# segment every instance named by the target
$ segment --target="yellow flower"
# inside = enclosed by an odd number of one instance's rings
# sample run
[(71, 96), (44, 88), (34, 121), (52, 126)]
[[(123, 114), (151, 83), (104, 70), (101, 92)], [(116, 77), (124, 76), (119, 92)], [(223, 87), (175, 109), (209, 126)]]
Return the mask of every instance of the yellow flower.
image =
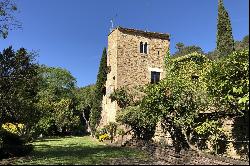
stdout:
[(99, 141), (103, 142), (101, 141), (105, 140), (109, 139), (109, 135), (106, 133), (104, 134), (103, 134), (99, 136)]
[(24, 124), (20, 124), (16, 123), (17, 124), (10, 123), (6, 123), (2, 125), (2, 128), (6, 131), (11, 133), (20, 135), (21, 133), (24, 129)]

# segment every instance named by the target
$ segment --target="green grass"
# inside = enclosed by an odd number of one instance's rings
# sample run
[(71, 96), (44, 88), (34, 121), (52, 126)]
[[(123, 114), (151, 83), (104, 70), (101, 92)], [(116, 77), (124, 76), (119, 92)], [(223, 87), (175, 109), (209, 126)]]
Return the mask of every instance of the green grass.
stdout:
[(38, 140), (33, 143), (34, 147), (34, 150), (28, 157), (16, 159), (12, 164), (16, 164), (20, 165), (23, 164), (27, 165), (32, 164), (32, 165), (37, 164), (41, 164), (45, 165), (50, 164), (79, 164), (83, 165), (96, 164), (109, 164), (112, 159), (123, 158), (130, 158), (128, 159), (134, 158), (139, 159), (147, 158), (146, 154), (142, 152), (135, 149), (128, 148), (122, 147), (111, 147), (99, 142), (95, 140), (89, 136), (83, 137), (74, 137), (56, 138), (52, 138), (48, 139)]

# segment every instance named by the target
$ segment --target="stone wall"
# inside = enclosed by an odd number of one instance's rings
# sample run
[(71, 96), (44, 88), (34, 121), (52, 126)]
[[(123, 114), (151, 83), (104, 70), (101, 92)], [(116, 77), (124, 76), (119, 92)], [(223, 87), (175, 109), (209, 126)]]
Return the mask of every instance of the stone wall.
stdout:
[[(110, 33), (108, 37), (108, 43), (107, 66), (109, 67), (110, 71), (107, 76), (106, 87), (106, 94), (103, 98), (102, 105), (103, 110), (102, 113), (102, 117), (100, 127), (103, 126), (109, 122), (115, 122), (116, 113), (119, 109), (117, 103), (110, 100), (109, 96), (114, 90), (125, 86), (129, 88), (135, 87), (139, 85), (144, 85), (150, 83), (151, 79), (151, 71), (156, 71), (160, 72), (160, 79), (162, 79), (165, 74), (164, 71), (164, 57), (166, 54), (169, 47), (169, 36), (166, 34), (147, 32), (131, 29), (121, 28), (117, 28)], [(147, 43), (147, 54), (143, 53), (140, 53), (140, 42)]]
[(128, 145), (125, 146), (135, 146), (139, 149), (145, 151), (147, 151), (150, 155), (159, 160), (161, 160), (168, 164), (173, 165), (249, 165), (249, 161), (245, 160), (241, 160), (233, 159), (227, 157), (215, 155), (213, 155), (206, 153), (199, 153), (192, 150), (182, 150), (178, 153), (177, 154), (174, 148), (175, 147), (159, 144), (160, 143), (146, 142), (133, 140), (126, 144)]
[[(118, 31), (118, 41), (117, 39), (118, 44), (117, 69), (117, 88), (125, 86), (132, 87), (140, 85), (144, 85), (150, 82), (151, 70), (154, 68), (158, 68), (161, 72), (160, 76), (162, 79), (165, 74), (163, 69), (164, 65), (164, 56), (167, 52), (169, 45), (169, 41), (161, 39), (145, 37), (145, 36), (135, 34), (125, 33)], [(140, 53), (140, 42), (147, 42), (148, 46), (148, 54)], [(159, 56), (158, 54), (159, 51)]]
[(118, 45), (117, 41), (118, 31), (115, 31), (108, 36), (108, 41), (107, 60), (107, 66), (110, 67), (111, 70), (110, 71), (107, 75), (106, 88), (106, 94), (107, 95), (103, 96), (102, 107), (102, 111), (100, 125), (98, 126), (103, 126), (107, 124), (109, 122), (114, 122), (117, 108), (118, 107), (116, 102), (111, 102), (111, 100), (109, 97), (109, 96), (117, 87), (117, 79), (113, 78), (117, 76), (117, 45)]
[[(248, 141), (242, 136), (241, 135), (241, 140), (237, 140), (234, 136), (235, 135), (240, 135), (244, 134), (247, 135), (247, 129), (249, 129), (249, 122), (246, 120), (241, 120), (241, 124), (235, 124), (237, 123), (236, 119), (228, 118), (224, 118), (226, 119), (222, 119), (223, 123), (223, 130), (226, 137), (226, 139), (219, 142), (221, 143), (217, 145), (220, 150), (218, 152), (219, 154), (230, 157), (235, 159), (239, 159), (243, 158), (249, 160), (249, 139)], [(163, 129), (160, 122), (158, 122), (155, 133), (153, 139), (154, 142), (159, 143), (163, 143), (169, 146), (173, 146), (173, 141), (169, 133)], [(213, 149), (208, 141), (206, 141), (206, 145), (207, 147), (206, 151), (210, 151), (210, 153)], [(240, 130), (235, 131), (234, 127), (238, 125), (240, 125), (240, 128), (245, 128), (246, 131), (238, 131)]]

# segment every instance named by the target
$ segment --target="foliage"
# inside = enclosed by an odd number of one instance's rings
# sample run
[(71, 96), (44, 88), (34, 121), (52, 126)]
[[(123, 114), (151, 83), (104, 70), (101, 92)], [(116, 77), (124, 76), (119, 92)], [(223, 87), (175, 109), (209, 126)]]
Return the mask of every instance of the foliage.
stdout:
[(102, 108), (101, 107), (103, 95), (107, 94), (106, 93), (106, 86), (105, 88), (107, 77), (107, 55), (106, 48), (104, 48), (103, 51), (101, 60), (98, 73), (97, 78), (95, 89), (93, 104), (90, 115), (90, 126), (92, 133), (95, 133), (96, 129), (96, 128), (99, 124), (99, 120), (100, 122)]
[(219, 54), (217, 50), (215, 48), (215, 50), (208, 52), (206, 55), (208, 59), (215, 61), (218, 59), (219, 59)]
[(218, 61), (213, 63), (211, 70), (209, 70), (206, 76), (209, 94), (218, 102), (225, 107), (227, 113), (240, 113), (244, 110), (249, 110), (249, 50), (244, 50), (242, 51), (237, 51)]
[(22, 156), (27, 154), (32, 151), (32, 146), (26, 144), (29, 140), (27, 137), (25, 130), (25, 126), (22, 124), (20, 124), (6, 123), (2, 125), (2, 128), (0, 128), (0, 133), (1, 137), (0, 142), (0, 159), (5, 158), (20, 156)]
[(241, 40), (243, 41), (235, 41), (235, 50), (238, 51), (246, 49), (249, 49), (249, 35), (247, 35)]
[(110, 96), (111, 101), (117, 101), (117, 103), (120, 108), (124, 108), (130, 105), (133, 105), (134, 102), (132, 94), (130, 94), (128, 93), (128, 89), (127, 89), (124, 87), (122, 87), (122, 88), (114, 90), (115, 91), (111, 93)]
[(109, 122), (108, 124), (103, 127), (106, 129), (106, 130), (108, 134), (110, 139), (111, 139), (112, 142), (115, 135), (116, 135), (117, 127), (117, 123), (115, 122)]
[(98, 139), (100, 135), (107, 134), (108, 133), (106, 128), (104, 127), (100, 128), (98, 128), (95, 132), (95, 138), (97, 138)]
[[(164, 122), (176, 129), (180, 129), (181, 133), (189, 143), (191, 139), (190, 137), (195, 133), (195, 129), (199, 124), (197, 120), (199, 117), (199, 113), (205, 109), (209, 102), (206, 92), (206, 85), (203, 79), (204, 74), (210, 65), (210, 61), (203, 55), (197, 53), (193, 53), (188, 55), (176, 58), (171, 58), (168, 63), (166, 67), (166, 78), (162, 80), (159, 84), (155, 85), (148, 85), (145, 91), (146, 94), (141, 103), (141, 109), (146, 110), (151, 114), (148, 116), (147, 123), (152, 122), (151, 127), (155, 126), (159, 119), (164, 119)], [(138, 116), (137, 118), (144, 119), (143, 118)], [(128, 119), (131, 115), (127, 117)]]
[(25, 125), (28, 130), (38, 121), (39, 117), (39, 113), (36, 108), (38, 88), (38, 82), (39, 78), (37, 68), (38, 70), (38, 65), (34, 61), (34, 53), (28, 53), (23, 47), (15, 52), (10, 46), (9, 48), (5, 49), (0, 54), (0, 127), (4, 123), (21, 123)]
[(90, 131), (89, 124), (90, 114), (93, 104), (95, 92), (95, 85), (89, 85), (84, 87), (78, 88), (77, 87), (74, 93), (76, 96), (76, 108), (82, 116), (80, 116), (81, 124), (81, 125), (84, 129), (84, 132), (88, 132)]
[[(140, 104), (141, 103), (140, 99), (144, 93), (143, 90), (145, 89), (142, 87), (135, 87), (131, 89), (127, 87), (123, 87), (119, 89), (117, 89), (112, 93), (111, 93), (109, 97), (110, 97), (112, 101), (117, 101), (118, 106), (123, 109), (117, 113), (117, 115), (116, 120), (122, 124), (129, 125), (132, 129), (132, 130), (135, 134), (134, 136), (138, 139), (147, 139), (149, 140), (153, 135), (155, 127), (155, 125), (154, 124), (152, 128), (152, 123), (156, 124), (156, 120), (157, 121), (148, 110), (142, 110)], [(115, 130), (110, 130), (115, 132), (113, 132), (113, 134), (110, 133), (111, 137), (111, 141), (116, 132), (115, 131), (117, 127), (115, 124)], [(113, 124), (108, 124), (108, 126), (106, 126), (107, 131), (110, 131), (109, 127), (110, 126), (113, 126), (112, 128), (114, 128)], [(120, 135), (124, 135), (126, 133), (123, 131), (119, 130)]]
[(72, 106), (73, 101), (71, 100), (73, 99), (61, 99), (60, 101), (54, 104), (54, 111), (55, 111), (53, 115), (55, 118), (55, 123), (58, 128), (62, 130), (59, 131), (66, 132), (70, 132), (72, 133), (75, 129), (79, 127), (80, 123), (80, 121), (79, 114), (77, 114), (75, 108), (70, 108), (76, 106)]
[(109, 122), (108, 124), (97, 130), (96, 129), (95, 136), (95, 137), (99, 139), (100, 141), (104, 139), (104, 140), (108, 140), (108, 139), (112, 141), (110, 142), (112, 142), (115, 135), (116, 135), (117, 127), (117, 123), (115, 122)]
[(106, 140), (110, 139), (109, 135), (106, 133), (105, 133), (101, 135), (100, 134), (98, 139), (100, 142), (104, 142), (102, 141)]
[(91, 108), (93, 104), (95, 88), (95, 85), (89, 85), (81, 88), (77, 88), (75, 92), (76, 97), (78, 102), (77, 106), (77, 110), (81, 110), (82, 111), (86, 109), (91, 109)]
[(2, 129), (8, 132), (21, 136), (24, 132), (25, 128), (24, 124), (16, 124), (10, 123), (6, 123), (2, 125)]
[[(245, 49), (249, 49), (249, 35), (247, 35), (240, 41), (235, 41), (234, 46), (236, 51), (240, 51)], [(219, 58), (219, 54), (218, 50), (215, 49), (215, 50), (209, 52), (205, 55), (211, 60), (217, 60)]]
[(8, 34), (9, 31), (14, 29), (17, 28), (21, 28), (21, 26), (20, 22), (17, 21), (14, 14), (17, 10), (17, 7), (13, 0), (1, 0), (0, 3), (0, 37), (5, 38), (3, 39), (7, 38)]
[(154, 133), (156, 124), (158, 120), (158, 117), (155, 117), (151, 110), (144, 110), (140, 108), (140, 105), (136, 105), (138, 106), (129, 106), (117, 113), (117, 115), (116, 120), (122, 124), (129, 125), (134, 133), (134, 135), (137, 139), (150, 140), (152, 137)]
[(219, 0), (218, 9), (217, 28), (217, 39), (216, 44), (217, 42), (217, 46), (216, 51), (217, 49), (220, 57), (226, 56), (233, 52), (234, 50), (234, 42), (230, 20), (228, 13), (224, 7), (223, 2), (223, 0)]
[(173, 57), (177, 57), (184, 56), (190, 54), (194, 52), (196, 52), (200, 54), (203, 54), (203, 50), (198, 46), (193, 45), (189, 46), (185, 46), (184, 44), (179, 42), (180, 43), (177, 43), (175, 48), (178, 50), (171, 56)]
[(126, 132), (125, 131), (124, 129), (120, 128), (117, 129), (117, 134), (123, 136), (124, 136)]
[(169, 61), (171, 56), (170, 53), (170, 49), (168, 48), (166, 55), (165, 53), (164, 62), (164, 66), (165, 72), (167, 70), (168, 64)]
[(10, 131), (6, 130), (2, 130), (1, 132), (2, 146), (5, 147), (10, 145), (14, 146), (12, 145), (18, 145), (16, 146), (23, 145), (25, 145), (23, 144), (27, 141), (25, 140), (23, 135), (20, 135), (16, 133), (14, 133)]
[(36, 126), (35, 131), (39, 134), (50, 135), (60, 133), (65, 134), (70, 132), (71, 133), (80, 126), (80, 112), (77, 112), (76, 107), (76, 98), (74, 93), (75, 91), (75, 79), (70, 73), (70, 72), (64, 69), (51, 67), (41, 66), (39, 69), (39, 74), (41, 77), (39, 84), (39, 94), (38, 92), (39, 101), (37, 105), (41, 113), (41, 117), (39, 121)]
[(222, 127), (222, 123), (219, 121), (218, 120), (206, 119), (207, 120), (203, 122), (195, 128), (194, 129), (196, 133), (204, 138), (205, 137), (207, 137), (209, 141), (212, 145), (213, 146), (217, 146), (218, 142), (218, 141), (220, 138), (224, 133), (224, 131)]

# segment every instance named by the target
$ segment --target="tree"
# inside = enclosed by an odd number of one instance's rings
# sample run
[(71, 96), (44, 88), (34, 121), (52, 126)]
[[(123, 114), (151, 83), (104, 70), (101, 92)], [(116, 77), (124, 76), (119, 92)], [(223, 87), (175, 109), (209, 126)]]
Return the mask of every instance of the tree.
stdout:
[(147, 95), (143, 98), (142, 103), (142, 108), (149, 111), (155, 115), (152, 117), (158, 116), (162, 120), (162, 124), (165, 128), (170, 134), (173, 140), (173, 144), (178, 152), (182, 148), (189, 147), (196, 150), (198, 149), (192, 145), (190, 140), (194, 138), (193, 136), (197, 133), (196, 128), (202, 124), (202, 121), (198, 120), (201, 111), (205, 110), (208, 104), (208, 99), (206, 93), (206, 85), (203, 78), (205, 72), (209, 67), (209, 61), (204, 55), (193, 53), (188, 55), (176, 58), (173, 58), (169, 61), (166, 73), (166, 77), (157, 85), (148, 87), (146, 93)]
[(246, 49), (249, 49), (249, 35), (247, 35), (241, 40), (243, 41), (236, 41), (235, 44), (235, 50), (238, 51)]
[(234, 51), (234, 40), (233, 38), (231, 25), (229, 16), (223, 4), (223, 0), (219, 0), (218, 9), (217, 29), (217, 48), (220, 57), (229, 55), (231, 53)]
[(65, 69), (51, 67), (41, 66), (39, 69), (39, 74), (42, 78), (39, 83), (39, 91), (38, 95), (39, 101), (37, 105), (41, 113), (41, 118), (37, 124), (36, 128), (36, 132), (48, 135), (57, 134), (61, 133), (62, 134), (66, 134), (66, 132), (72, 132), (79, 127), (80, 123), (80, 113), (76, 109), (77, 101), (76, 103), (76, 98), (74, 93), (76, 80), (71, 74), (70, 72)]
[(95, 95), (91, 112), (90, 117), (90, 126), (93, 133), (95, 132), (95, 129), (98, 125), (101, 118), (101, 114), (102, 108), (101, 109), (103, 96), (104, 95), (106, 94), (106, 86), (105, 88), (107, 77), (107, 55), (106, 48), (104, 48), (103, 51), (98, 73), (97, 78), (95, 90)]
[(176, 44), (176, 47), (177, 51), (171, 56), (174, 57), (178, 57), (187, 55), (191, 53), (196, 52), (202, 54), (203, 54), (203, 53), (202, 49), (198, 46), (193, 45), (189, 46), (185, 46), (184, 44), (179, 42), (179, 43)]
[(75, 91), (75, 93), (77, 101), (77, 105), (76, 109), (83, 115), (81, 116), (80, 116), (82, 124), (82, 126), (85, 126), (85, 128), (88, 132), (89, 128), (89, 118), (92, 106), (93, 106), (94, 97), (95, 93), (95, 85), (89, 85), (84, 87), (78, 88)]
[(13, 0), (1, 0), (0, 3), (0, 37), (5, 38), (3, 39), (7, 38), (8, 34), (9, 31), (14, 29), (17, 28), (21, 28), (21, 24), (15, 19), (14, 12), (18, 11), (16, 5)]
[(175, 47), (179, 52), (183, 49), (185, 45), (183, 43), (179, 42), (177, 44), (176, 42), (176, 47)]
[(24, 124), (29, 128), (35, 124), (38, 121), (39, 115), (35, 105), (37, 103), (38, 83), (39, 78), (37, 68), (38, 70), (38, 65), (34, 61), (34, 54), (28, 52), (23, 47), (15, 52), (12, 47), (8, 47), (10, 48), (4, 49), (2, 53), (0, 51), (0, 127), (4, 123), (8, 122), (11, 123), (20, 123)]
[(209, 94), (215, 98), (220, 104), (224, 106), (226, 113), (242, 114), (242, 111), (249, 111), (249, 50), (243, 50), (241, 51), (236, 51), (229, 55), (213, 63), (211, 70), (208, 70), (206, 77), (207, 81), (208, 90)]
[(207, 53), (206, 54), (207, 58), (214, 61), (218, 59), (219, 57), (218, 51), (216, 50), (212, 51), (211, 51)]

